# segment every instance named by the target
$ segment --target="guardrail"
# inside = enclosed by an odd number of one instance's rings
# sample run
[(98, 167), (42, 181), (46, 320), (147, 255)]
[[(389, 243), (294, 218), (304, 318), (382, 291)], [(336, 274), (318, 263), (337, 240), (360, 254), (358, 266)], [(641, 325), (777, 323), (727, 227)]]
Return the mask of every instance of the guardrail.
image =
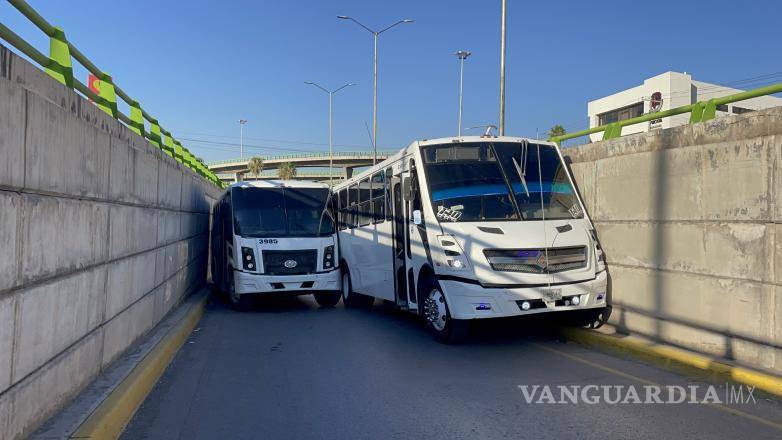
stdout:
[(689, 123), (692, 124), (709, 120), (714, 118), (718, 107), (727, 104), (776, 93), (782, 92), (782, 82), (760, 88), (695, 103), (663, 111), (648, 114), (577, 132), (549, 138), (549, 140), (558, 144), (563, 141), (596, 133), (603, 132), (603, 140), (621, 137), (622, 127), (686, 113), (691, 113)]
[[(168, 131), (160, 126), (159, 121), (144, 110), (137, 100), (133, 99), (118, 86), (107, 72), (101, 70), (70, 42), (66, 38), (64, 31), (60, 28), (52, 25), (23, 0), (7, 0), (13, 6), (45, 34), (50, 38), (50, 51), (48, 57), (39, 51), (6, 26), (0, 23), (0, 37), (43, 67), (50, 76), (62, 84), (77, 91), (94, 102), (100, 108), (112, 117), (121, 121), (137, 134), (145, 138), (151, 143), (176, 160), (219, 187), (223, 186), (222, 182), (201, 162)], [(99, 94), (95, 93), (88, 87), (73, 76), (72, 60), (74, 59), (99, 79)], [(117, 109), (117, 96), (130, 106), (130, 117), (124, 114)], [(149, 131), (146, 130), (144, 119), (150, 123)]]
[[(304, 153), (287, 155), (265, 156), (256, 156), (261, 158), (265, 161), (272, 160), (276, 161), (279, 160), (304, 159), (315, 158), (329, 158), (329, 153), (327, 152), (317, 153)], [(373, 159), (375, 153), (371, 152), (334, 152), (331, 157), (353, 157)], [(252, 156), (240, 159), (232, 159), (209, 162), (208, 166), (213, 166), (236, 163), (241, 163), (249, 161), (254, 156)], [(387, 157), (397, 152), (395, 151), (378, 151), (376, 155)]]

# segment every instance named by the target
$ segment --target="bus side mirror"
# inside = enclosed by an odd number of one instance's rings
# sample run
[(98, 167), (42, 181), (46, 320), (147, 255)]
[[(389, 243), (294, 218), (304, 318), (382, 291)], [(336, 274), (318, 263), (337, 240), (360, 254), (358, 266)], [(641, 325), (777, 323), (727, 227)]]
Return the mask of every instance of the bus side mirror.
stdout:
[(412, 215), (413, 213), (413, 223), (416, 225), (421, 225), (422, 223), (422, 214), (421, 210), (413, 210)]

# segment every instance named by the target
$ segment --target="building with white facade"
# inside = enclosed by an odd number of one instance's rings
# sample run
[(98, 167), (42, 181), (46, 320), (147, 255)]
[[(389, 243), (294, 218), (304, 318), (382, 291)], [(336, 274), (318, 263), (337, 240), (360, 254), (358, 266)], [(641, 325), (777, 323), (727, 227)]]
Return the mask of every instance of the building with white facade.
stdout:
[[(643, 84), (605, 97), (588, 102), (588, 113), (590, 128), (639, 116), (643, 114), (670, 109), (710, 99), (738, 93), (744, 91), (719, 85), (693, 80), (690, 74), (669, 71), (645, 80)], [(773, 107), (782, 106), (782, 98), (771, 96), (764, 96), (717, 107), (716, 117)], [(648, 131), (652, 129), (673, 127), (689, 123), (690, 114), (684, 114), (653, 121), (623, 127), (622, 131), (623, 135)], [(602, 140), (603, 133), (590, 134), (591, 141)]]

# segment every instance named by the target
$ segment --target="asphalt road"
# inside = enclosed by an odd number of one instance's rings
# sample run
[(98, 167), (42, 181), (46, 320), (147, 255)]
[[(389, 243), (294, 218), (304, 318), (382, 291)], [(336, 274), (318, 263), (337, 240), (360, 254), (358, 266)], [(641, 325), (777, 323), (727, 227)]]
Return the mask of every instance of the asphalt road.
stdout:
[(370, 439), (399, 438), (459, 439), (463, 438), (606, 439), (778, 439), (782, 438), (782, 404), (755, 391), (751, 402), (731, 405), (682, 403), (678, 404), (527, 403), (519, 385), (549, 385), (559, 399), (557, 386), (606, 385), (630, 387), (643, 391), (643, 385), (698, 385), (705, 391), (707, 384), (631, 360), (611, 356), (560, 340), (552, 330), (537, 330), (526, 321), (510, 320), (479, 324), (467, 344), (447, 347), (434, 341), (415, 317), (378, 306), (370, 310), (319, 308), (310, 296), (261, 303), (248, 313), (232, 312), (221, 300), (211, 300), (203, 319), (124, 432), (123, 439)]

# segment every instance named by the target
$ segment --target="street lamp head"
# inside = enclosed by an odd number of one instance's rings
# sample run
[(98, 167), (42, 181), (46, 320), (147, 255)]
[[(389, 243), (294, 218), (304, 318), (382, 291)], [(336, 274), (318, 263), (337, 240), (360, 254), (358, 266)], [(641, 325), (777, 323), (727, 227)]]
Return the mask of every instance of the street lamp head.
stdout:
[(248, 121), (244, 119), (241, 119), (237, 122), (239, 122), (239, 124), (243, 125), (247, 123)]
[(412, 23), (415, 21), (411, 19), (405, 19), (401, 21), (404, 23)]
[(454, 53), (459, 59), (465, 59), (471, 55), (471, 52), (464, 50), (460, 50)]
[(337, 18), (340, 19), (350, 19), (350, 17), (342, 15), (338, 15)]

